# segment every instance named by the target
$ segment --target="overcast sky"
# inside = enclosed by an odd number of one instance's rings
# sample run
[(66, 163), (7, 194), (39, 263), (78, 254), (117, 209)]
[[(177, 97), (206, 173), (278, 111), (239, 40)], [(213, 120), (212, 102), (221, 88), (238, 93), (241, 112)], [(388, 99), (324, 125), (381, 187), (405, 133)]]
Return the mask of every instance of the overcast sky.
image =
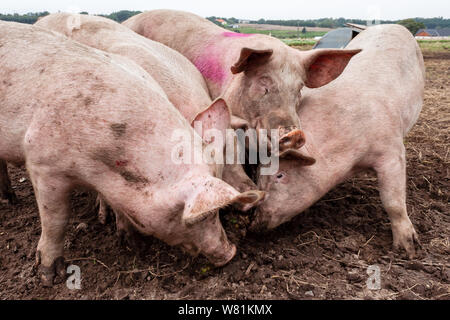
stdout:
[(450, 0), (444, 0), (307, 0), (224, 0), (220, 1), (210, 0), (94, 0), (0, 0), (0, 13), (23, 13), (41, 11), (57, 12), (62, 11), (86, 11), (90, 13), (109, 13), (125, 9), (130, 10), (148, 10), (164, 8), (189, 11), (204, 16), (215, 16), (232, 17), (256, 20), (260, 18), (271, 19), (312, 19), (326, 17), (337, 17), (370, 19), (382, 19), (391, 20), (412, 17), (435, 17), (442, 16), (449, 19), (450, 11)]

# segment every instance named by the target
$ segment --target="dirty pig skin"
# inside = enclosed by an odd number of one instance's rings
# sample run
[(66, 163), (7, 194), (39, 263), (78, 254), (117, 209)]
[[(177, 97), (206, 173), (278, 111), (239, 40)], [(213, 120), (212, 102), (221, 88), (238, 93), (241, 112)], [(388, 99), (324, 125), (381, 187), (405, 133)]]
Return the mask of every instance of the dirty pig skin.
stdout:
[(249, 205), (258, 203), (265, 194), (256, 190), (241, 193), (213, 175), (213, 169), (207, 163), (177, 165), (171, 162), (171, 153), (176, 142), (166, 139), (167, 131), (183, 130), (186, 136), (200, 140), (200, 146), (192, 152), (202, 153), (201, 138), (176, 108), (169, 101), (164, 91), (146, 71), (131, 60), (94, 49), (42, 28), (13, 22), (0, 22), (0, 77), (3, 81), (0, 87), (0, 159), (7, 162), (25, 164), (36, 196), (42, 230), (37, 249), (37, 264), (43, 286), (52, 286), (55, 275), (65, 276), (64, 257), (65, 232), (71, 213), (69, 196), (76, 187), (88, 187), (100, 193), (115, 211), (120, 211), (139, 232), (159, 238), (170, 245), (179, 245), (193, 255), (204, 254), (215, 266), (224, 265), (234, 257), (237, 248), (228, 239), (219, 219), (218, 210), (231, 204)]
[(316, 202), (335, 186), (363, 170), (372, 169), (376, 172), (382, 204), (391, 222), (394, 249), (404, 249), (411, 259), (416, 255), (416, 247), (420, 247), (417, 234), (408, 216), (406, 202), (406, 152), (403, 140), (418, 119), (422, 107), (425, 81), (425, 71), (423, 57), (417, 42), (407, 29), (399, 25), (377, 25), (369, 28), (361, 33), (350, 42), (347, 48), (363, 48), (362, 52), (354, 57), (340, 77), (326, 86), (305, 92), (304, 100), (299, 109), (299, 116), (310, 139), (306, 141), (306, 147), (317, 161), (313, 167), (298, 166), (295, 162), (284, 159), (280, 161), (280, 171), (272, 176), (259, 176), (257, 185), (268, 193), (265, 201), (257, 208), (252, 226), (253, 230), (273, 229), (279, 225), (290, 220)]
[(304, 165), (312, 165), (315, 160), (300, 153), (288, 151), (301, 149), (304, 136), (296, 111), (301, 102), (303, 87), (318, 88), (338, 78), (348, 63), (361, 50), (317, 50), (301, 51), (291, 48), (278, 39), (263, 34), (244, 35), (228, 31), (203, 18), (191, 13), (173, 10), (155, 10), (142, 13), (132, 17), (122, 24), (148, 38), (162, 43), (178, 51), (190, 60), (204, 76), (211, 96), (214, 99), (220, 96), (226, 100), (233, 116), (232, 125), (235, 129), (243, 128), (263, 129), (269, 132), (273, 129), (279, 132), (280, 156), (296, 157)]

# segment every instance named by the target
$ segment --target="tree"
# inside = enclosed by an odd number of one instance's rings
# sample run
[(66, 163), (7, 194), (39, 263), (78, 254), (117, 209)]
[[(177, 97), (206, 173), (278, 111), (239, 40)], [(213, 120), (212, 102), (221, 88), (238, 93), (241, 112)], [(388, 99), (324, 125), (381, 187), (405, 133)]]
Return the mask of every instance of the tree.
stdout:
[(419, 28), (420, 29), (426, 28), (425, 24), (421, 22), (417, 22), (416, 20), (411, 18), (412, 19), (407, 19), (399, 21), (398, 24), (399, 24), (405, 27), (414, 35), (418, 32)]
[(141, 11), (137, 11), (121, 10), (123, 11), (114, 12), (108, 15), (100, 15), (102, 16), (111, 19), (120, 23), (128, 19), (133, 16), (141, 13)]

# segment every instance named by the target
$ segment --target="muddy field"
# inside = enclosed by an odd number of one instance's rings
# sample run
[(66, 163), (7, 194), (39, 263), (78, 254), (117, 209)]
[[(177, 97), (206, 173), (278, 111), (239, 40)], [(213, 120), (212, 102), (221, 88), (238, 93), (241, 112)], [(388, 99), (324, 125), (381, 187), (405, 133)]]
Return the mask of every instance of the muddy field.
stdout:
[[(427, 71), (425, 104), (419, 121), (406, 139), (408, 166), (408, 211), (421, 239), (423, 248), (418, 259), (410, 261), (391, 251), (392, 238), (387, 214), (383, 211), (376, 186), (376, 180), (373, 174), (362, 175), (338, 187), (315, 205), (292, 221), (265, 235), (246, 234), (245, 229), (248, 219), (233, 212), (222, 213), (222, 221), (232, 241), (238, 245), (238, 255), (227, 267), (215, 269), (211, 267), (204, 258), (191, 258), (179, 249), (170, 247), (155, 239), (141, 239), (139, 251), (122, 244), (116, 236), (114, 224), (100, 225), (93, 213), (82, 213), (88, 199), (85, 194), (75, 195), (73, 203), (74, 214), (69, 225), (65, 246), (67, 260), (81, 268), (82, 290), (69, 290), (62, 280), (52, 288), (41, 288), (33, 270), (35, 251), (40, 232), (38, 213), (31, 185), (25, 170), (21, 168), (10, 168), (14, 188), (21, 202), (14, 207), (0, 202), (0, 299), (421, 299), (450, 299), (450, 189), (449, 170), (450, 148), (450, 51), (445, 52), (424, 51)], [(368, 290), (366, 283), (368, 278), (367, 269), (368, 265), (378, 265), (381, 271), (381, 290)]]

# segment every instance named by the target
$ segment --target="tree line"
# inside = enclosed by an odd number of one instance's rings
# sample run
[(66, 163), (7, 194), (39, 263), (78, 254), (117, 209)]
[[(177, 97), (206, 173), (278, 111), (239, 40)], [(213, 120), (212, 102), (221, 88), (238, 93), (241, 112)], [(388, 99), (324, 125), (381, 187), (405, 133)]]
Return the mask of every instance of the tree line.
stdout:
[[(358, 19), (348, 19), (340, 17), (340, 18), (323, 18), (319, 19), (297, 20), (269, 20), (261, 19), (248, 21), (252, 24), (263, 24), (287, 26), (313, 27), (332, 28), (344, 27), (345, 23), (350, 23), (366, 25), (368, 20)], [(437, 17), (435, 18), (413, 18), (401, 20), (381, 20), (380, 24), (403, 24), (404, 22), (413, 20), (421, 25), (425, 28), (433, 29), (438, 28), (446, 28), (450, 27), (450, 19), (445, 19), (442, 17)], [(234, 24), (239, 23), (239, 19), (218, 17), (213, 16), (206, 18), (217, 24), (216, 19), (223, 19), (229, 24)]]
[[(250, 21), (253, 24), (264, 24), (288, 26), (333, 28), (342, 27), (345, 23), (366, 24), (367, 20), (357, 19), (335, 18), (322, 18), (320, 19), (298, 20), (268, 20), (262, 19)], [(445, 19), (442, 17), (438, 17), (434, 18), (418, 18), (399, 20), (383, 20), (379, 22), (383, 24), (388, 23), (398, 23), (403, 25), (409, 29), (413, 33), (414, 33), (421, 28), (443, 28), (450, 27), (450, 19)], [(40, 17), (48, 15), (50, 12), (45, 11), (43, 12), (29, 13), (21, 15), (19, 14), (0, 14), (0, 20), (11, 21), (32, 24), (36, 22)], [(124, 10), (101, 16), (106, 17), (118, 22), (122, 22), (135, 15), (141, 13), (141, 11), (135, 11)], [(217, 17), (214, 16), (206, 18), (213, 22), (220, 25), (215, 19), (224, 19), (229, 24), (237, 24), (240, 20), (234, 17), (230, 18)], [(80, 12), (84, 14), (89, 14), (86, 12)]]
[[(17, 22), (30, 24), (34, 24), (39, 18), (51, 14), (45, 10), (44, 12), (31, 13), (23, 14), (23, 15), (15, 13), (15, 14), (0, 14), (0, 20)], [(116, 12), (106, 15), (101, 14), (98, 16), (101, 16), (109, 18), (120, 23), (137, 14), (141, 13), (141, 11), (135, 11), (121, 10), (123, 11)], [(79, 12), (82, 14), (88, 14), (88, 12)]]

